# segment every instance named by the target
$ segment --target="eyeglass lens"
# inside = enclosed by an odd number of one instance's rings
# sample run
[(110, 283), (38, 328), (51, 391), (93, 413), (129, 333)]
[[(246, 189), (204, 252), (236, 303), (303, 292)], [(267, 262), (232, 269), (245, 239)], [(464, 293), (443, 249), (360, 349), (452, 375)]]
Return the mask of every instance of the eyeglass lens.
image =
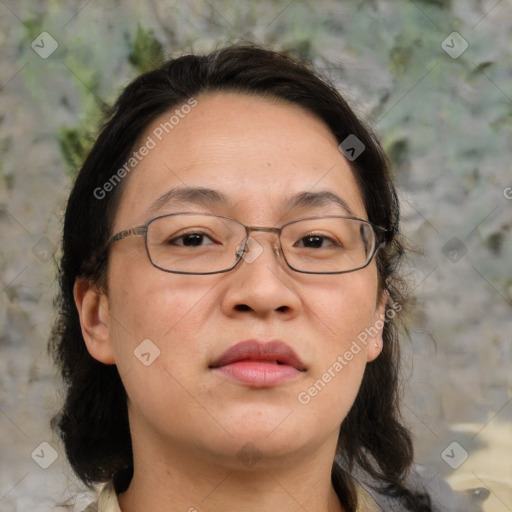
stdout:
[[(179, 214), (159, 217), (149, 223), (146, 238), (148, 253), (153, 264), (161, 269), (176, 272), (207, 273), (230, 269), (238, 262), (240, 250), (247, 237), (245, 227), (237, 221), (220, 216), (201, 214)], [(367, 264), (373, 255), (376, 244), (375, 233), (370, 224), (360, 220), (326, 216), (319, 218), (303, 219), (289, 223), (282, 228), (280, 239), (282, 251), (289, 265), (299, 271), (312, 272), (338, 272), (354, 270)]]

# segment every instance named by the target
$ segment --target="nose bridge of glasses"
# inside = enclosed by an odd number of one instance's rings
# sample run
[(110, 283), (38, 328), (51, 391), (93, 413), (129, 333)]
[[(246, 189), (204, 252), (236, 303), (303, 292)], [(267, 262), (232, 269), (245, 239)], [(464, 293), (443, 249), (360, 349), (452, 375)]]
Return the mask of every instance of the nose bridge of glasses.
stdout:
[(246, 240), (250, 238), (254, 240), (256, 239), (250, 235), (254, 232), (258, 232), (260, 233), (265, 232), (274, 234), (273, 247), (274, 251), (277, 257), (280, 257), (281, 249), (279, 237), (281, 232), (281, 228), (273, 227), (246, 226)]

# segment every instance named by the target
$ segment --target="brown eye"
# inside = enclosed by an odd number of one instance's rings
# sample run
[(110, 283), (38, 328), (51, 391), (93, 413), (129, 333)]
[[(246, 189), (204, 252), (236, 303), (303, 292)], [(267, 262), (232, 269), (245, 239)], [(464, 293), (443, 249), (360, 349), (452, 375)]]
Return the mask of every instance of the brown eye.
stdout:
[(332, 238), (326, 236), (320, 235), (307, 235), (301, 239), (302, 247), (311, 248), (324, 248), (324, 241), (329, 246), (340, 245), (334, 242)]
[[(168, 240), (167, 244), (174, 245), (180, 245), (188, 247), (196, 247), (206, 245), (210, 245), (206, 243), (203, 244), (202, 242), (207, 240), (214, 241), (210, 237), (202, 233), (196, 232), (198, 233), (191, 233), (179, 236)], [(176, 242), (180, 240), (182, 242)]]

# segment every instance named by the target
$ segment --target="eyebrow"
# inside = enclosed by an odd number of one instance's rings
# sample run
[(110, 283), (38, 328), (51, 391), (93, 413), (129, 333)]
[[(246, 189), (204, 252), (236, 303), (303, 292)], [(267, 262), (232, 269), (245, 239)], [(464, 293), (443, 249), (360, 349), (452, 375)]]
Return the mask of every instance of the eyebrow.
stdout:
[[(154, 201), (147, 211), (148, 214), (154, 214), (164, 207), (172, 203), (194, 203), (206, 206), (225, 204), (230, 202), (227, 197), (221, 192), (214, 189), (202, 187), (183, 187), (179, 186), (169, 190)], [(296, 194), (287, 199), (284, 204), (284, 207), (291, 210), (305, 208), (314, 208), (330, 206), (334, 205), (340, 207), (347, 215), (354, 216), (354, 214), (346, 201), (337, 195), (329, 191), (323, 191), (315, 192), (305, 191)]]

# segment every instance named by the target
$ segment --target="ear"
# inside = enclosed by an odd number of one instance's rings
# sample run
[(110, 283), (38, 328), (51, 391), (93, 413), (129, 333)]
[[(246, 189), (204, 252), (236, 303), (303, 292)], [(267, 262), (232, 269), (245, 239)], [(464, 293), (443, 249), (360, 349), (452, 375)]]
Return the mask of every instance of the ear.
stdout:
[(383, 349), (383, 330), (385, 322), (386, 305), (389, 297), (388, 292), (384, 289), (378, 299), (374, 315), (372, 328), (371, 331), (376, 334), (369, 338), (367, 349), (367, 362), (370, 362), (376, 359)]
[(74, 286), (74, 299), (79, 315), (82, 333), (85, 342), (88, 350), (92, 357), (105, 364), (115, 364), (115, 359), (110, 337), (110, 315), (108, 299), (104, 292), (100, 291), (97, 287), (93, 285), (85, 278), (80, 277), (76, 279)]

